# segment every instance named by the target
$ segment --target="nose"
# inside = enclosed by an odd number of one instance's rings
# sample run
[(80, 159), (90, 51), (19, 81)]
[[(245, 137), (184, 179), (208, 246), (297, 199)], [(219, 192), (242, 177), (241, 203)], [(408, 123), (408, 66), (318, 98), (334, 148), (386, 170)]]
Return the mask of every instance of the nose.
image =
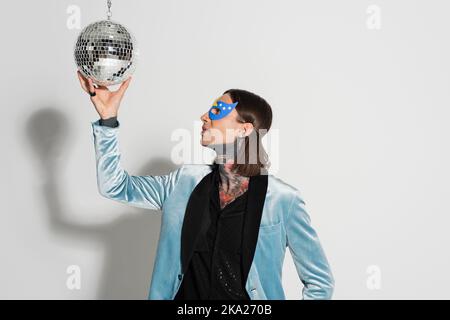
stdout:
[(205, 112), (200, 118), (201, 120), (205, 122), (210, 121), (210, 119), (208, 113), (209, 112)]

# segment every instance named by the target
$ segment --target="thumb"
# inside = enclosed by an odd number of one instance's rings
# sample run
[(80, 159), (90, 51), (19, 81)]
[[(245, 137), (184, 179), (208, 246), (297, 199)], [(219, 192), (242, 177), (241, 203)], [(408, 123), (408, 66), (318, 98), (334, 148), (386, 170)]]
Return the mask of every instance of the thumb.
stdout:
[(117, 91), (118, 95), (121, 97), (123, 96), (129, 85), (131, 81), (132, 78), (131, 75), (128, 79), (123, 82)]

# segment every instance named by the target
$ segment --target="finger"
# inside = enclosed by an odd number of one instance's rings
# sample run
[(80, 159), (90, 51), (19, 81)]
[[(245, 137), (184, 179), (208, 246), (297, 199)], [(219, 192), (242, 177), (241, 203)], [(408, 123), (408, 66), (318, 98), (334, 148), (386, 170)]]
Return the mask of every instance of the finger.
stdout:
[(91, 90), (94, 89), (98, 89), (102, 87), (104, 87), (98, 84), (93, 82), (95, 81), (92, 80), (92, 78), (88, 78), (87, 80), (89, 85), (89, 89)]
[(84, 91), (88, 92), (89, 90), (86, 84), (86, 80), (82, 75), (79, 70), (78, 72), (77, 70), (77, 73), (81, 86)]
[(129, 85), (131, 81), (132, 77), (130, 76), (129, 78), (122, 83), (118, 90), (117, 90), (120, 96), (123, 96)]
[(81, 73), (80, 69), (77, 69), (77, 73), (82, 80), (87, 81), (87, 78), (82, 74), (84, 73)]
[(95, 92), (96, 88), (94, 85), (93, 81), (91, 81), (93, 80), (89, 78), (88, 80), (89, 92)]
[[(89, 86), (89, 90), (88, 92), (91, 96), (91, 100), (95, 102), (98, 97), (96, 95), (96, 89), (92, 80), (92, 79), (89, 78), (88, 80)], [(92, 95), (93, 94), (95, 95)]]

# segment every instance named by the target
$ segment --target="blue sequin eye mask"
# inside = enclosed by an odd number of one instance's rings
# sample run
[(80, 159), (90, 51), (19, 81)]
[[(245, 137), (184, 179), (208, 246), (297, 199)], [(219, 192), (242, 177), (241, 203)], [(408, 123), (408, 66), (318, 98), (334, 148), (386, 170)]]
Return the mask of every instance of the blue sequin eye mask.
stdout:
[(231, 103), (233, 104), (228, 104), (224, 102), (219, 100), (219, 98), (214, 101), (214, 102), (209, 111), (209, 115), (210, 119), (215, 120), (221, 119), (228, 115), (235, 108), (238, 103), (239, 102)]

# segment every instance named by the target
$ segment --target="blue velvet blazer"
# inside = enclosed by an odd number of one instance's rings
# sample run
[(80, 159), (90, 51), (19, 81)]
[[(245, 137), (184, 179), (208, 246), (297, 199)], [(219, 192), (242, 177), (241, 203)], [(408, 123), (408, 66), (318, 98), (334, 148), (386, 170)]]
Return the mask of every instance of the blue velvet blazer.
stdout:
[[(121, 156), (118, 143), (119, 126), (114, 128), (100, 125), (98, 120), (91, 122), (95, 149), (98, 191), (106, 198), (137, 207), (162, 211), (162, 223), (148, 298), (170, 300), (174, 298), (181, 283), (195, 244), (199, 222), (209, 206), (205, 205), (204, 194), (208, 195), (212, 165), (185, 165), (164, 175), (133, 176), (122, 168), (120, 160)], [(270, 174), (251, 177), (249, 188), (249, 205), (244, 224), (242, 262), (244, 270), (249, 272), (245, 282), (245, 288), (252, 300), (277, 299), (285, 299), (281, 278), (286, 247), (290, 250), (299, 277), (304, 285), (301, 296), (304, 299), (331, 299), (334, 288), (334, 279), (327, 259), (317, 234), (312, 225), (300, 192), (296, 188)]]

